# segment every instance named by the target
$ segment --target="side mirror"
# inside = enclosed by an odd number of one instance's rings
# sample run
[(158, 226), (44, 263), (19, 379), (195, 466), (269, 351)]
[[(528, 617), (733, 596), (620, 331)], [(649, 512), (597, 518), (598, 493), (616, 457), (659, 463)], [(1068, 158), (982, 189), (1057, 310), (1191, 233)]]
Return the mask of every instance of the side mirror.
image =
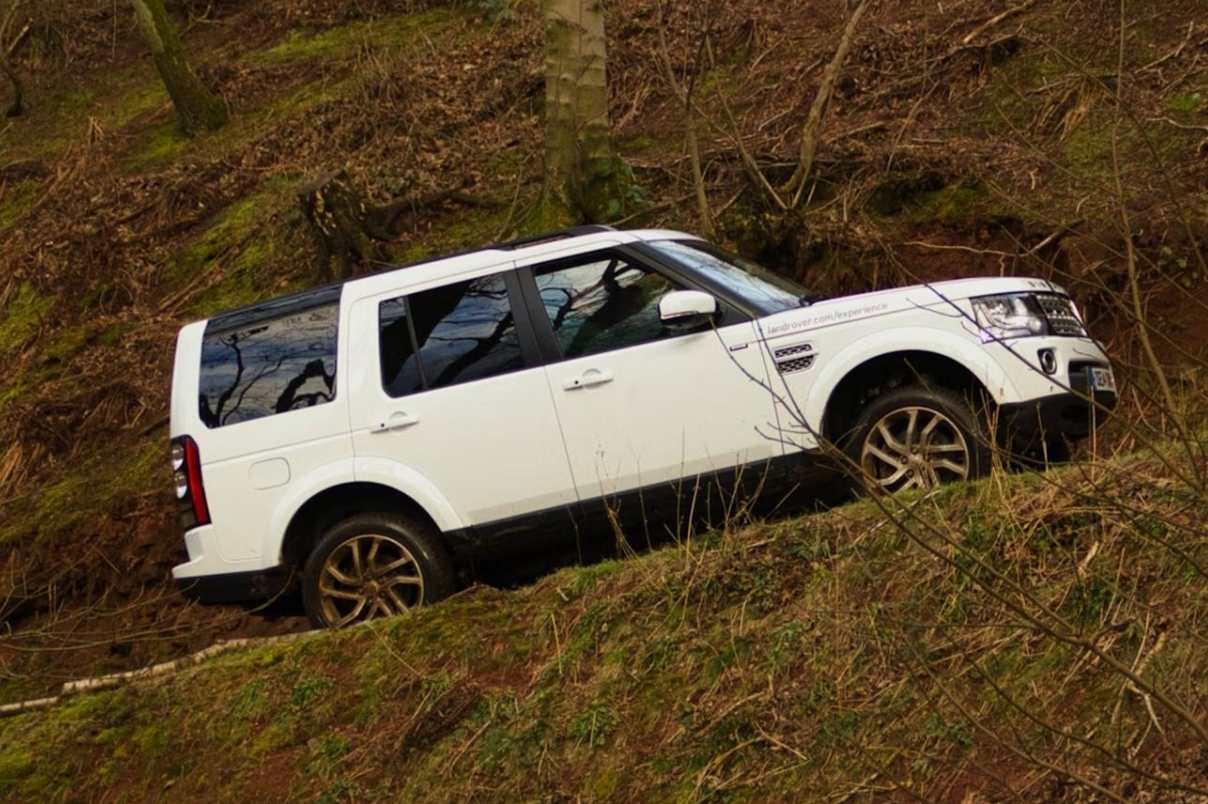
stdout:
[(716, 298), (706, 292), (691, 290), (669, 292), (661, 298), (658, 304), (660, 320), (667, 328), (675, 330), (687, 330), (699, 328), (712, 322), (719, 312)]

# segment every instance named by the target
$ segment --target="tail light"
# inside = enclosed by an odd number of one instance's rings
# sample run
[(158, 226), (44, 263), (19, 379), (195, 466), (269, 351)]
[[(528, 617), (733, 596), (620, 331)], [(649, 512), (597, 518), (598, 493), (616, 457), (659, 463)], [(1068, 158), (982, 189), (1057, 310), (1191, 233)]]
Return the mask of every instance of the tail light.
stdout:
[(200, 456), (196, 442), (189, 436), (182, 436), (171, 440), (171, 455), (177, 504), (181, 525), (184, 530), (211, 523), (202, 480)]

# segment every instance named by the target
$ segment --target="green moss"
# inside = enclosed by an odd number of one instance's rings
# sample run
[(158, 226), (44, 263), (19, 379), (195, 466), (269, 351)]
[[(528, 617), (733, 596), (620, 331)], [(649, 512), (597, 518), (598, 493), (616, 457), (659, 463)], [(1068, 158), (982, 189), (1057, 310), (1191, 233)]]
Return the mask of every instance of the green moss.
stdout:
[(129, 321), (122, 321), (113, 324), (106, 328), (100, 331), (97, 337), (100, 343), (106, 346), (113, 347), (118, 346), (123, 340), (126, 335), (137, 328), (137, 324)]
[(937, 190), (922, 193), (906, 203), (911, 219), (917, 222), (960, 220), (978, 216), (982, 213), (986, 198), (986, 191), (979, 186), (960, 184), (946, 186)]
[(95, 340), (99, 329), (96, 325), (91, 323), (72, 327), (58, 328), (49, 336), (48, 340), (42, 348), (39, 357), (43, 365), (51, 364), (62, 365), (67, 363), (84, 349), (87, 345)]
[(269, 228), (269, 224), (294, 203), (293, 194), (296, 176), (282, 175), (265, 184), (259, 192), (234, 203), (213, 217), (204, 232), (170, 258), (164, 269), (166, 282), (180, 286), (187, 285), (203, 272), (221, 271), (222, 279), (189, 310), (191, 316), (206, 317), (216, 312), (248, 304), (262, 297), (267, 286), (275, 292), (284, 292), (295, 288), (279, 286), (279, 276), (273, 273), (281, 254), (291, 250), (290, 233), (282, 234)]
[(296, 744), (296, 723), (291, 719), (273, 721), (266, 725), (252, 740), (247, 749), (247, 759), (252, 760), (259, 760), (276, 751)]
[(135, 730), (130, 741), (137, 750), (139, 757), (145, 759), (153, 759), (163, 754), (170, 747), (172, 733), (171, 724), (163, 720), (156, 720)]
[[(477, 207), (469, 214), (449, 223), (442, 227), (444, 236), (436, 250), (441, 253), (449, 253), (478, 248), (488, 243), (493, 238), (491, 233), (499, 232), (507, 224), (508, 212), (506, 208)], [(427, 258), (433, 255), (433, 249), (431, 245), (424, 247), (417, 247), (399, 256), (398, 263), (402, 264)]]
[(20, 783), (32, 775), (37, 765), (37, 760), (32, 750), (19, 746), (12, 746), (0, 749), (0, 791), (17, 789)]
[(162, 123), (153, 128), (136, 141), (129, 150), (126, 161), (126, 169), (130, 172), (142, 172), (155, 165), (178, 157), (195, 141), (182, 132), (174, 117), (167, 122)]
[(1188, 113), (1193, 113), (1198, 111), (1204, 106), (1205, 100), (1204, 95), (1199, 92), (1194, 92), (1188, 95), (1181, 95), (1170, 98), (1167, 103), (1172, 110)]
[(163, 107), (171, 101), (161, 81), (153, 74), (148, 73), (137, 77), (132, 75), (127, 78), (127, 86), (117, 103), (106, 103), (104, 108), (108, 109), (111, 116), (107, 121), (111, 127), (123, 127), (139, 117)]
[(319, 31), (296, 30), (291, 32), (284, 41), (265, 51), (251, 54), (244, 59), (249, 64), (269, 64), (294, 61), (329, 60), (344, 55), (351, 55), (356, 48), (365, 44), (379, 44), (413, 40), (416, 32), (421, 30), (428, 39), (436, 38), (460, 18), (453, 10), (437, 7), (421, 13), (385, 19), (357, 21), (344, 26), (323, 29)]
[(1110, 175), (1112, 160), (1112, 126), (1099, 123), (1080, 125), (1071, 132), (1063, 144), (1063, 155), (1069, 168), (1084, 176), (1104, 178)]
[(40, 295), (30, 283), (26, 282), (20, 286), (17, 294), (8, 304), (0, 314), (0, 354), (19, 348), (34, 334), (41, 325), (44, 318), (56, 301), (56, 296)]
[(164, 444), (152, 438), (118, 446), (107, 453), (82, 461), (72, 463), (61, 471), (55, 482), (40, 488), (37, 494), (22, 498), (25, 507), (22, 515), (5, 517), (0, 523), (0, 543), (22, 539), (47, 537), (71, 528), (113, 505), (116, 501), (169, 485)]
[(124, 69), (96, 74), (90, 77), (88, 86), (66, 86), (48, 91), (20, 120), (25, 133), (14, 144), (10, 158), (52, 160), (70, 148), (97, 136), (104, 138), (124, 128), (138, 118), (167, 104), (168, 97), (152, 66), (148, 63), (134, 70)]

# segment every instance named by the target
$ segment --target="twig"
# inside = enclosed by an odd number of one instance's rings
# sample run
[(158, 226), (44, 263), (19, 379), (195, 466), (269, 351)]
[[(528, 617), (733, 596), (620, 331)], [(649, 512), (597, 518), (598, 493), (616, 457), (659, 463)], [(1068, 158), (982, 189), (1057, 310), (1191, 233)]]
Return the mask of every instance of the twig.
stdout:
[[(1183, 124), (1168, 117), (1150, 118), (1154, 121), (1158, 121), (1165, 122), (1179, 129), (1197, 131), (1202, 131), (1208, 134), (1208, 126)], [(1206, 136), (1196, 147), (1197, 152), (1205, 150), (1208, 145), (1208, 136)]]
[(1010, 253), (1003, 251), (988, 249), (979, 249), (967, 246), (959, 245), (949, 245), (928, 243), (923, 241), (904, 241), (903, 245), (920, 247), (937, 250), (952, 250), (963, 251), (981, 255), (987, 255), (1011, 258), (1018, 256), (1017, 254)]
[(1187, 34), (1179, 45), (1169, 53), (1150, 63), (1140, 68), (1137, 72), (1142, 72), (1149, 71), (1170, 60), (1177, 57), (1183, 51), (1190, 40), (1193, 34), (1195, 22), (1193, 21), (1188, 24)]
[(870, 0), (861, 0), (849, 18), (835, 52), (824, 71), (819, 89), (812, 103), (803, 129), (799, 153), (799, 163), (793, 175), (783, 188), (784, 195), (790, 198), (789, 206), (793, 208), (799, 207), (812, 170), (820, 135), (823, 119), (828, 108), (843, 64), (850, 50), (856, 28), (870, 4)]
[(968, 45), (976, 38), (990, 29), (996, 26), (1005, 20), (1024, 12), (1036, 4), (1037, 0), (1027, 0), (1018, 6), (1014, 7), (995, 16), (976, 28), (961, 40), (962, 45)]

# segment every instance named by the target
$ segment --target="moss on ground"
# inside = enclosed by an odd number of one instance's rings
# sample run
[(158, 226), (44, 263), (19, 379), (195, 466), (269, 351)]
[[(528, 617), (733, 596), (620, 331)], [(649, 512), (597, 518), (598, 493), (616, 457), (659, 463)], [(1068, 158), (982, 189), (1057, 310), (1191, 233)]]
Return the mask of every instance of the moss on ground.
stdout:
[(295, 30), (290, 32), (285, 40), (263, 51), (250, 54), (243, 59), (250, 65), (327, 60), (354, 55), (357, 48), (370, 44), (379, 44), (413, 40), (418, 32), (435, 41), (449, 28), (463, 18), (453, 9), (438, 7), (422, 12), (388, 19), (355, 21), (346, 25), (317, 30)]
[(56, 301), (56, 296), (43, 294), (36, 290), (30, 282), (23, 282), (19, 287), (17, 293), (0, 312), (0, 355), (18, 349), (42, 327), (46, 316)]
[(287, 225), (296, 223), (290, 216), (294, 206), (297, 176), (284, 174), (267, 181), (254, 193), (219, 212), (193, 241), (172, 256), (164, 270), (164, 277), (169, 286), (184, 288), (217, 277), (190, 307), (190, 314), (199, 317), (251, 303), (268, 292), (279, 293), (292, 288), (281, 283), (281, 274), (297, 274), (297, 265), (283, 266), (283, 261), (292, 260), (291, 241), (284, 230)]

